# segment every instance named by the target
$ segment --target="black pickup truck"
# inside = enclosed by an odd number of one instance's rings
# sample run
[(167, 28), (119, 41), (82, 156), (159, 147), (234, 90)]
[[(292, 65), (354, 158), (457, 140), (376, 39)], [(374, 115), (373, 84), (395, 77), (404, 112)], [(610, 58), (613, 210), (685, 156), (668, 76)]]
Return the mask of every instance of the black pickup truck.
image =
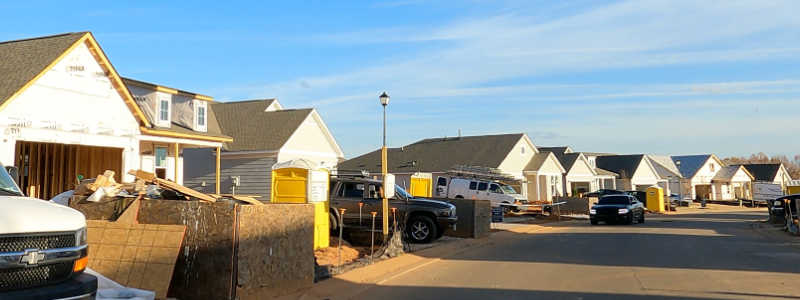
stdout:
[[(330, 222), (332, 230), (338, 230), (340, 215), (340, 209), (344, 208), (345, 212), (342, 218), (345, 230), (361, 230), (368, 231), (372, 229), (372, 217), (370, 212), (377, 212), (375, 229), (380, 230), (382, 223), (381, 211), (382, 207), (382, 181), (361, 177), (332, 177), (330, 185)], [(417, 243), (429, 243), (443, 235), (446, 228), (454, 225), (457, 219), (455, 206), (445, 202), (413, 197), (400, 187), (395, 186), (395, 197), (389, 199), (389, 208), (395, 208), (399, 227), (404, 229), (411, 241)], [(389, 223), (392, 227), (394, 217), (390, 210), (389, 217)]]
[(639, 223), (644, 223), (645, 219), (645, 213), (644, 206), (636, 197), (626, 194), (610, 195), (600, 198), (597, 204), (591, 207), (590, 212), (590, 221), (593, 226), (602, 221), (607, 223), (622, 222), (626, 224), (632, 224), (635, 220)]

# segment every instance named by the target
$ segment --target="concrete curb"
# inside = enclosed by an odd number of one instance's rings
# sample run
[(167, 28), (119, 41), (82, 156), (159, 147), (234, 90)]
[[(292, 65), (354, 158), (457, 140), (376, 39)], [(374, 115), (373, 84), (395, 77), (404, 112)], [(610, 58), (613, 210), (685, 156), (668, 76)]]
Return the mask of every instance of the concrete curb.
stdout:
[(392, 279), (414, 271), (418, 269), (456, 255), (485, 246), (521, 233), (525, 234), (538, 232), (546, 230), (557, 230), (557, 228), (526, 224), (508, 230), (493, 232), (487, 237), (479, 239), (464, 239), (425, 249), (416, 252), (385, 260), (364, 267), (351, 270), (316, 284), (308, 290), (278, 298), (279, 299), (351, 299), (363, 293), (372, 286), (381, 284)]

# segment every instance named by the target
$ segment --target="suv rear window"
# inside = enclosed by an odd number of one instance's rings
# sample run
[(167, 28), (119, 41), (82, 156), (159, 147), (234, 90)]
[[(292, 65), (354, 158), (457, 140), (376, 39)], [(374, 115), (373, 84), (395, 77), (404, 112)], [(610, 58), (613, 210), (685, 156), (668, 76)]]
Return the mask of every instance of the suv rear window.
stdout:
[(598, 204), (629, 204), (631, 203), (631, 199), (629, 197), (625, 196), (605, 196), (601, 198), (600, 198), (598, 202)]
[(481, 191), (486, 191), (488, 188), (488, 183), (484, 182), (480, 182), (478, 185), (478, 190)]
[(477, 182), (472, 181), (471, 183), (470, 181), (469, 188), (471, 190), (476, 190), (477, 188)]

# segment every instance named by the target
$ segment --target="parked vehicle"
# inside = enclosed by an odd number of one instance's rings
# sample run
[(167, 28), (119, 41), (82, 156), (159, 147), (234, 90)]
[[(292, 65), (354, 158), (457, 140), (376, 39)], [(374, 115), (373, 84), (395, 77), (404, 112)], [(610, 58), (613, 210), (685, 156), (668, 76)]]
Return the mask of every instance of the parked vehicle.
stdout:
[(97, 280), (95, 276), (83, 273), (88, 262), (86, 221), (83, 214), (71, 208), (46, 201), (25, 197), (14, 180), (4, 168), (0, 168), (0, 299), (94, 299), (97, 288)]
[(611, 195), (605, 196), (599, 199), (598, 203), (590, 208), (590, 224), (595, 225), (602, 221), (607, 223), (622, 222), (630, 225), (635, 221), (641, 223), (645, 223), (645, 212), (644, 205), (636, 197), (629, 195), (623, 195)]
[(793, 195), (785, 196), (767, 202), (767, 205), (770, 217), (770, 221), (779, 224), (786, 224), (788, 225), (794, 222), (787, 222), (791, 216), (791, 219), (797, 219), (798, 215), (796, 201), (800, 200), (800, 194), (795, 194)]
[(467, 178), (439, 176), (438, 178), (434, 195), (437, 197), (455, 199), (466, 199), (489, 200), (492, 207), (496, 207), (503, 206), (512, 207), (517, 204), (524, 204), (528, 202), (526, 198), (509, 185), (497, 181)]
[(643, 191), (625, 191), (624, 193), (628, 195), (634, 196), (638, 201), (644, 204), (647, 200), (647, 193)]
[[(375, 224), (382, 224), (382, 181), (361, 177), (331, 177), (330, 202), (331, 228), (337, 231), (339, 225), (340, 209), (345, 209), (345, 213), (341, 217), (345, 230), (371, 230), (372, 222), (371, 212), (377, 212)], [(441, 237), (447, 228), (453, 226), (457, 220), (456, 209), (454, 205), (440, 201), (414, 197), (395, 184), (395, 196), (389, 200), (389, 207), (397, 209), (395, 213), (399, 224), (403, 225), (409, 238), (416, 243), (428, 243)], [(394, 216), (390, 213), (389, 225), (394, 223)]]

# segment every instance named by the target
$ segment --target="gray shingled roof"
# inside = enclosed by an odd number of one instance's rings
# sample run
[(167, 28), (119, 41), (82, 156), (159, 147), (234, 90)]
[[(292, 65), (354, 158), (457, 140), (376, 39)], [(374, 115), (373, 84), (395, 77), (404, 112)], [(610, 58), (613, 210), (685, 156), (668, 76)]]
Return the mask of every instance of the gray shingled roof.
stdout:
[[(712, 180), (719, 181), (730, 181), (736, 174), (740, 168), (744, 167), (740, 165), (730, 165), (732, 166), (727, 166), (720, 169), (717, 173)], [(752, 175), (744, 168), (745, 172), (750, 176), (752, 181)]]
[[(426, 139), (398, 148), (387, 148), (388, 171), (395, 173), (406, 173), (419, 171), (426, 172), (440, 172), (447, 171), (458, 165), (465, 165), (497, 168), (512, 150), (514, 146), (525, 134), (509, 134)], [(380, 172), (380, 148), (378, 150), (350, 159), (339, 164), (338, 168), (342, 170), (367, 170), (371, 172)]]
[(538, 171), (547, 159), (548, 157), (552, 152), (541, 152), (536, 154), (535, 154), (528, 163), (524, 169), (526, 171)]
[(225, 145), (225, 151), (265, 151), (278, 150), (283, 146), (302, 123), (313, 111), (313, 109), (290, 109), (266, 112), (265, 110), (275, 99), (265, 99), (263, 100), (256, 100), (232, 102), (223, 102), (211, 103), (210, 110), (214, 112), (222, 133), (229, 136), (233, 137), (234, 141)]
[(45, 69), (76, 42), (88, 32), (77, 32), (20, 40), (8, 41), (0, 43), (0, 105), (8, 100), (11, 96)]
[[(706, 154), (702, 155), (695, 155), (673, 156), (671, 157), (673, 161), (677, 166), (680, 171), (681, 175), (685, 178), (692, 178), (711, 156), (710, 154)], [(680, 165), (676, 164), (680, 160)]]
[(644, 158), (644, 155), (640, 154), (636, 155), (624, 155), (602, 156), (597, 157), (596, 162), (597, 167), (606, 170), (616, 173), (622, 178), (631, 178)]
[(745, 167), (751, 174), (754, 177), (756, 181), (766, 181), (771, 182), (774, 180), (781, 165), (780, 163), (765, 163), (761, 164), (742, 164), (741, 166)]
[(677, 167), (669, 156), (657, 155), (647, 155), (647, 157), (650, 161), (655, 169), (658, 176), (663, 179), (675, 178), (676, 177), (682, 178), (683, 177)]

